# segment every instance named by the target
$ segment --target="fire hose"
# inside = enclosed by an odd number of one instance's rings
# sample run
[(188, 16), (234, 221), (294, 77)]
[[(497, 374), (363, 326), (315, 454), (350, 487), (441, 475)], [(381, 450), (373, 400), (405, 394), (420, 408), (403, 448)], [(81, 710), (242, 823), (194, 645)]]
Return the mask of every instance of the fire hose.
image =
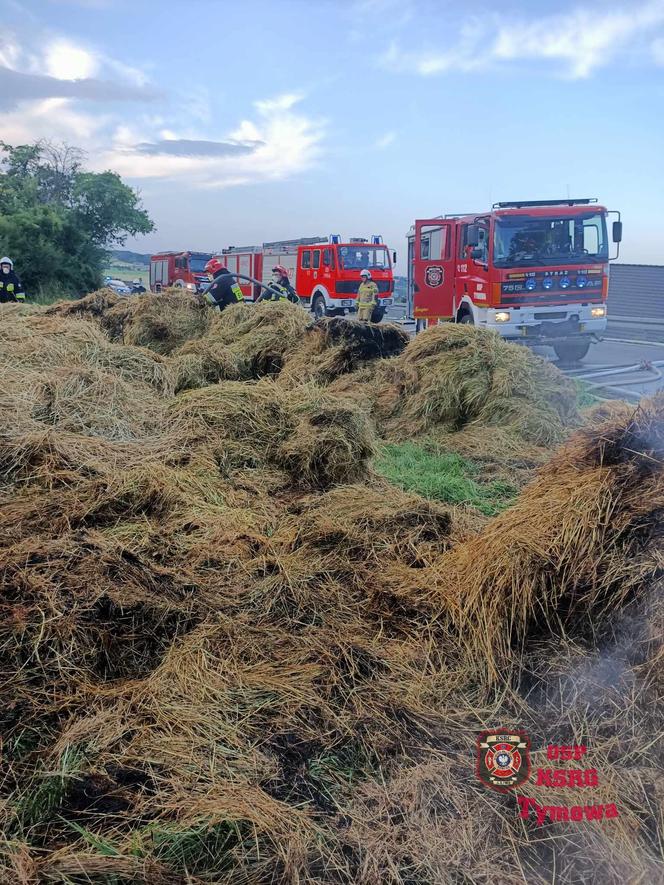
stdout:
[[(258, 303), (264, 299), (268, 291), (274, 294), (281, 294), (281, 292), (270, 285), (262, 282), (257, 279), (247, 275), (229, 271), (228, 275), (237, 279), (241, 279), (252, 283), (259, 286), (264, 290), (255, 301), (254, 303)], [(201, 293), (201, 294), (205, 295), (209, 288), (210, 283)]]

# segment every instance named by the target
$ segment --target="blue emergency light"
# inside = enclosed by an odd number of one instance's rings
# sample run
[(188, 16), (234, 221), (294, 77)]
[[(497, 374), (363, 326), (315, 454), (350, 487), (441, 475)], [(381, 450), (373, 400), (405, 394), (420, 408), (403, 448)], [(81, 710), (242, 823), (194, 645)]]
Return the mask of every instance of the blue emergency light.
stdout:
[(332, 244), (339, 244), (341, 241), (341, 236), (338, 234), (331, 234), (329, 238), (329, 242)]
[(382, 244), (382, 236), (378, 235), (372, 235), (371, 240), (372, 244)]

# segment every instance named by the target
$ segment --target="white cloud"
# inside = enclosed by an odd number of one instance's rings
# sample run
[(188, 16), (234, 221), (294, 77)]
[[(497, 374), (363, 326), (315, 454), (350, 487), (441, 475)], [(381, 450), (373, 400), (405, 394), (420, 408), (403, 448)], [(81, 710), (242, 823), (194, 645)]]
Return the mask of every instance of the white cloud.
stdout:
[(664, 2), (655, 2), (620, 10), (594, 11), (580, 8), (566, 15), (548, 17), (530, 22), (520, 22), (502, 25), (498, 33), (491, 54), (496, 60), (510, 60), (544, 58), (561, 61), (570, 75), (579, 78), (586, 77), (596, 68), (606, 64), (610, 61), (614, 53), (636, 36), (664, 22)]
[(99, 63), (96, 57), (88, 51), (64, 39), (56, 39), (46, 47), (44, 56), (45, 60), (45, 73), (59, 79), (70, 80), (83, 79), (92, 77), (98, 72)]
[(375, 147), (380, 150), (383, 150), (390, 146), (396, 139), (396, 134), (393, 130), (385, 133), (375, 141)]
[[(2, 121), (2, 138), (10, 143), (25, 143), (42, 138), (73, 143), (88, 153), (87, 167), (99, 171), (111, 168), (131, 179), (174, 179), (199, 188), (229, 187), (247, 183), (283, 179), (310, 167), (319, 159), (326, 123), (307, 115), (299, 106), (304, 94), (293, 91), (255, 101), (252, 111), (226, 132), (215, 131), (206, 110), (207, 93), (200, 94), (198, 113), (190, 115), (190, 100), (174, 95), (171, 102), (155, 109), (146, 105), (143, 112), (121, 115), (112, 104), (118, 100), (146, 101), (155, 96), (150, 88), (140, 89), (147, 81), (144, 72), (60, 36), (33, 34), (24, 45), (8, 33), (0, 34), (0, 59), (14, 69), (5, 71), (4, 83), (14, 90), (6, 101)], [(92, 114), (84, 100), (109, 102)]]
[(290, 110), (293, 106), (302, 100), (304, 96), (300, 93), (285, 93), (274, 98), (256, 101), (254, 104), (258, 111), (264, 115)]
[[(245, 154), (222, 156), (175, 156), (161, 153), (148, 155), (137, 150), (138, 146), (149, 139), (151, 135), (132, 131), (125, 126), (116, 131), (112, 150), (98, 157), (96, 163), (99, 168), (112, 168), (128, 178), (184, 179), (190, 185), (203, 188), (224, 188), (248, 183), (283, 179), (309, 168), (319, 159), (325, 127), (324, 121), (315, 120), (293, 108), (301, 100), (297, 94), (288, 94), (254, 102), (257, 113), (256, 119), (244, 119), (230, 132), (215, 136), (217, 140), (226, 142), (257, 143), (255, 149)], [(209, 133), (204, 136), (190, 130), (180, 133), (168, 128), (162, 132), (170, 139), (210, 139)]]
[[(378, 60), (380, 65), (394, 70), (428, 76), (451, 71), (465, 72), (509, 63), (546, 61), (560, 62), (560, 72), (573, 78), (587, 77), (596, 69), (607, 64), (626, 46), (651, 34), (653, 29), (664, 26), (664, 0), (651, 1), (612, 9), (581, 7), (564, 14), (524, 19), (501, 16), (467, 19), (445, 51), (421, 49), (404, 51), (394, 42)], [(652, 48), (653, 56), (656, 61), (664, 51), (657, 40)]]
[(13, 112), (4, 114), (2, 120), (2, 140), (15, 144), (32, 142), (40, 139), (73, 142), (84, 148), (90, 148), (90, 142), (109, 124), (109, 117), (105, 115), (90, 115), (76, 110), (74, 102), (68, 99), (50, 98), (25, 104)]

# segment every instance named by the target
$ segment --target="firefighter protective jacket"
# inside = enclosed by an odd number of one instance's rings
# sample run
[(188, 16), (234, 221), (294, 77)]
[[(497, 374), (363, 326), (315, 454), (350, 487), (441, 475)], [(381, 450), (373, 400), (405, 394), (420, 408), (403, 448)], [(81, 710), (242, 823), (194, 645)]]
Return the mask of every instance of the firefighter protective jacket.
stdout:
[(205, 296), (209, 302), (223, 310), (228, 306), (243, 301), (243, 294), (239, 286), (230, 274), (225, 273), (223, 274), (218, 274), (205, 292)]
[(280, 301), (288, 300), (294, 303), (299, 303), (299, 298), (288, 281), (282, 281), (279, 283), (272, 282), (263, 300)]
[(371, 281), (363, 282), (359, 285), (356, 305), (358, 310), (364, 307), (364, 308), (375, 307), (378, 303), (378, 287), (375, 282)]
[(15, 272), (12, 270), (7, 274), (0, 272), (0, 303), (18, 301), (25, 301), (25, 295), (23, 287), (19, 278)]

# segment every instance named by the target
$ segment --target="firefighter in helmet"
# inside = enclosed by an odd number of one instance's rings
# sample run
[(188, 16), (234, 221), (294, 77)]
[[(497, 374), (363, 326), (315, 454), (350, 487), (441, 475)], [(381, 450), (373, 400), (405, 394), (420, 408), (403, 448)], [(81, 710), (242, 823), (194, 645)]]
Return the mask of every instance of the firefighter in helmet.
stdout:
[(205, 271), (211, 281), (205, 293), (205, 297), (213, 306), (217, 306), (222, 312), (227, 306), (243, 302), (244, 298), (241, 288), (225, 266), (216, 258), (211, 258), (205, 266)]
[(360, 274), (361, 282), (358, 289), (357, 300), (358, 319), (365, 322), (370, 322), (373, 311), (378, 304), (378, 286), (372, 281), (369, 269), (363, 269)]
[(0, 303), (11, 302), (25, 302), (25, 292), (20, 280), (13, 268), (13, 263), (11, 259), (5, 256), (0, 259)]
[(273, 268), (270, 285), (265, 294), (263, 300), (280, 301), (288, 301), (299, 304), (299, 299), (290, 283), (287, 270), (283, 265), (278, 265)]

